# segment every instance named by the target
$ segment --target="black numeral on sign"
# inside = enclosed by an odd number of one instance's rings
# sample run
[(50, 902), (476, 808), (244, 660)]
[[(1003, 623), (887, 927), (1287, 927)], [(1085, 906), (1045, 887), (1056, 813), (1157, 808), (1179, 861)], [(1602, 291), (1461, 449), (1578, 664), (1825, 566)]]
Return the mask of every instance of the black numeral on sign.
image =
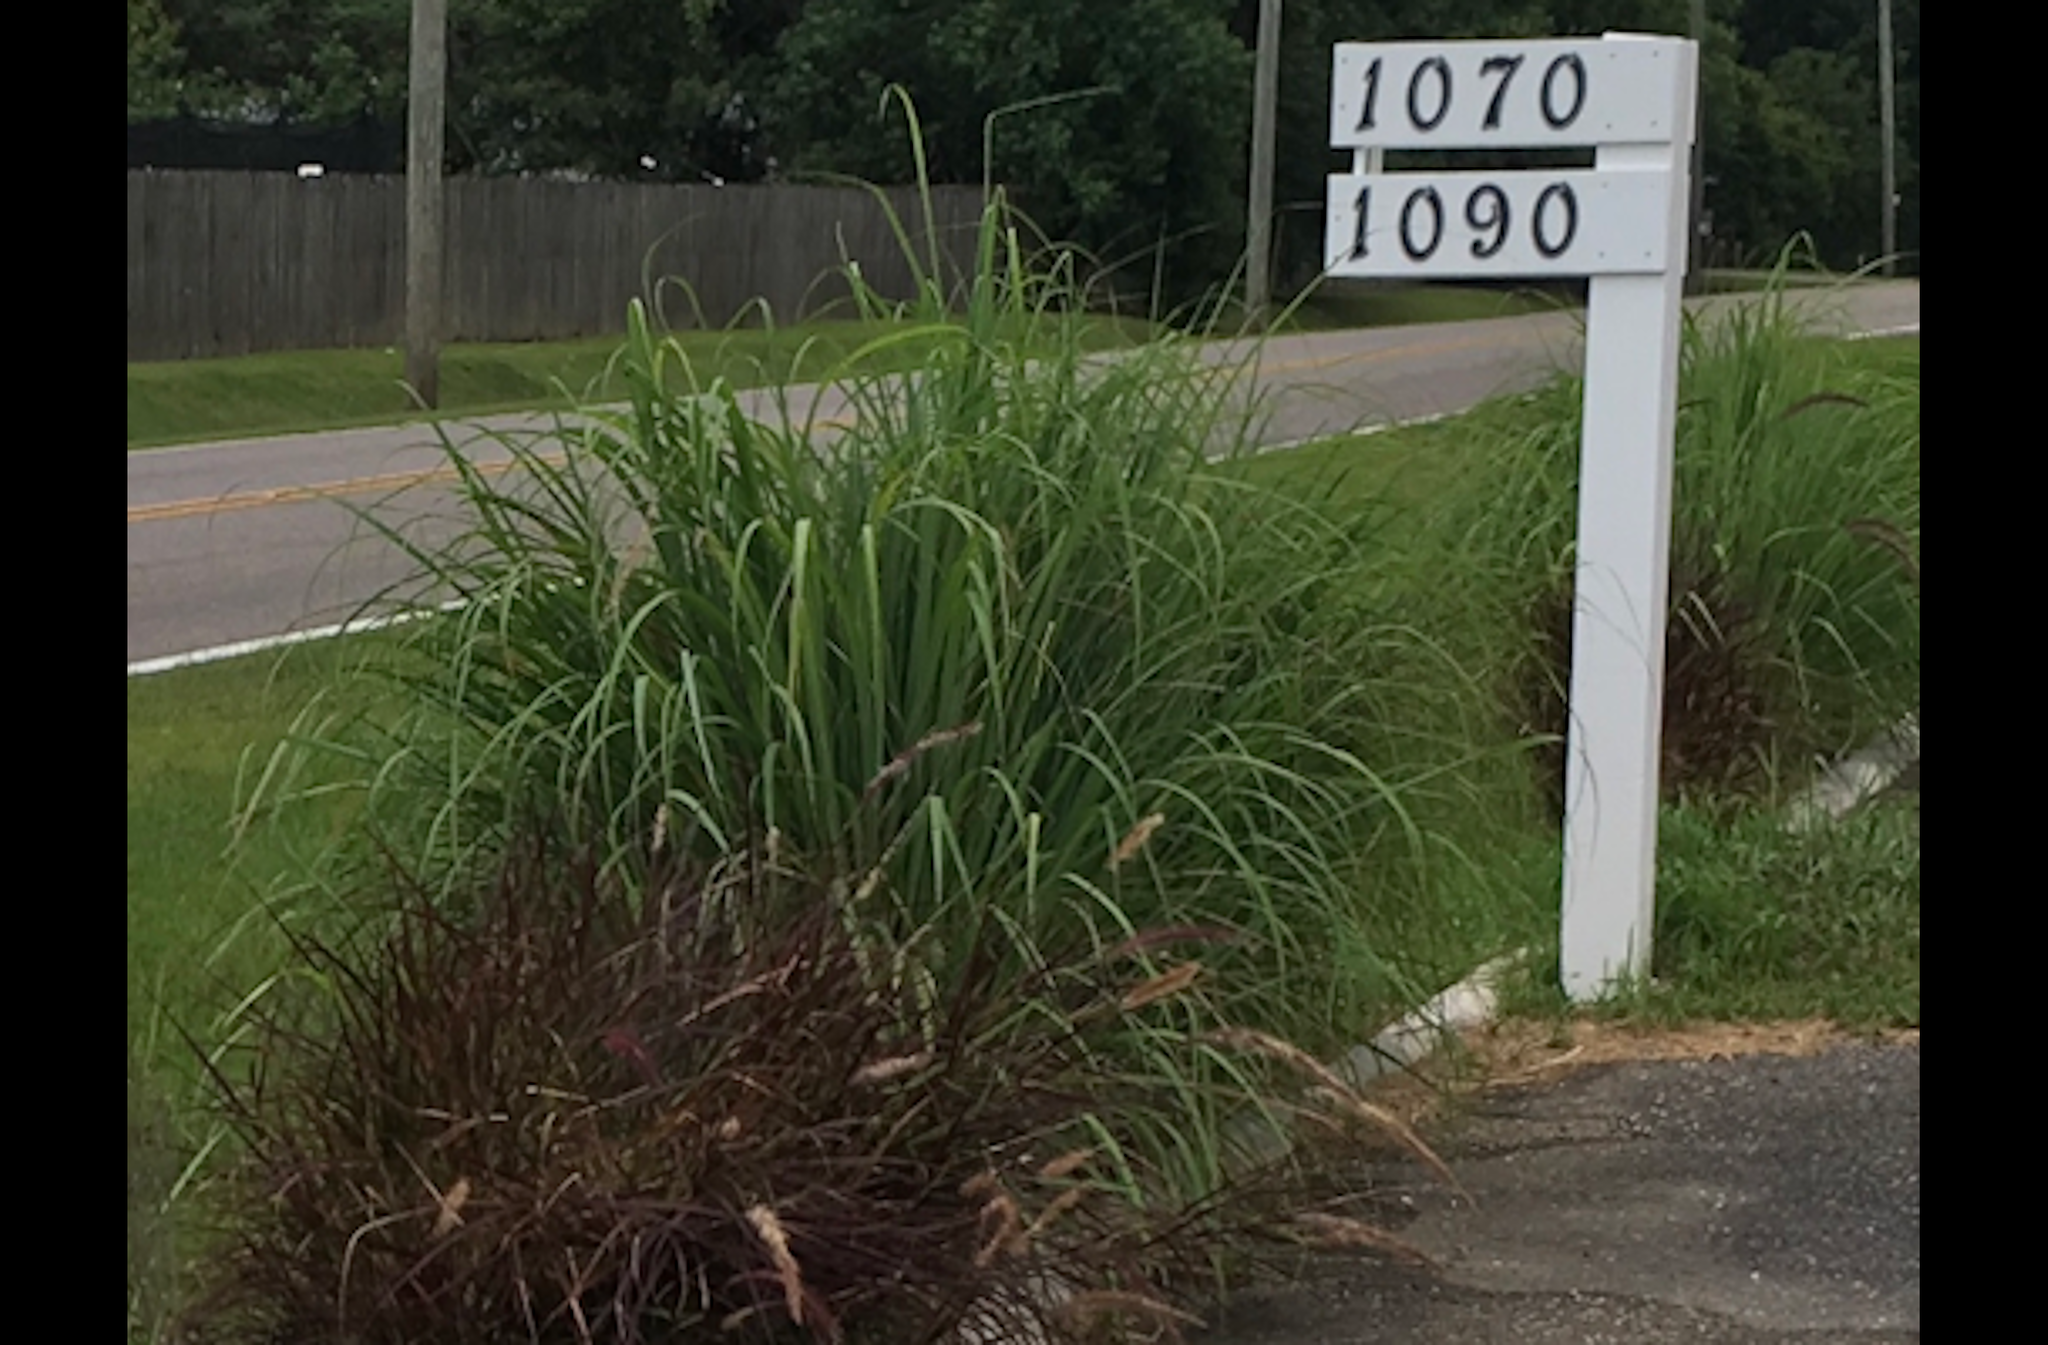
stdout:
[(1483, 260), (1496, 255), (1505, 243), (1510, 225), (1510, 213), (1506, 194), (1500, 187), (1489, 184), (1477, 188), (1467, 200), (1465, 208), (1466, 222), (1477, 232), (1491, 231), (1491, 237), (1476, 238), (1471, 245), (1472, 256)]
[[(1469, 249), (1472, 257), (1484, 262), (1500, 256), (1516, 232), (1516, 212), (1507, 190), (1497, 183), (1481, 182), (1464, 195), (1462, 216), (1469, 233)], [(1570, 182), (1557, 181), (1547, 186), (1536, 196), (1524, 226), (1537, 254), (1554, 262), (1573, 246), (1581, 220), (1577, 196)], [(1412, 262), (1425, 263), (1437, 254), (1444, 241), (1448, 220), (1443, 196), (1437, 186), (1413, 186), (1401, 200), (1395, 231), (1402, 251)], [(1367, 258), (1372, 184), (1358, 189), (1348, 260)]]
[[(1573, 125), (1583, 113), (1589, 96), (1589, 77), (1584, 59), (1577, 53), (1562, 54), (1549, 62), (1540, 80), (1537, 103), (1542, 117), (1551, 129), (1561, 131)], [(1408, 119), (1416, 130), (1430, 133), (1445, 123), (1455, 95), (1453, 73), (1448, 59), (1431, 55), (1414, 66), (1406, 83), (1405, 102)], [(1481, 131), (1499, 131), (1507, 114), (1510, 89), (1527, 57), (1523, 55), (1499, 55), (1484, 59), (1479, 68), (1480, 79), (1493, 81), (1480, 122)], [(1355, 130), (1366, 133), (1377, 128), (1377, 102), (1384, 58), (1375, 56), (1362, 72), (1361, 107)]]
[[(1424, 261), (1434, 254), (1441, 241), (1445, 223), (1441, 197), (1435, 189), (1426, 187), (1410, 194), (1403, 205), (1400, 218), (1400, 238), (1403, 250), (1413, 260)], [(1430, 233), (1425, 243), (1417, 243), (1413, 231), (1414, 219), (1418, 205), (1426, 205), (1430, 218)]]
[(1349, 256), (1354, 259), (1362, 258), (1368, 255), (1367, 242), (1367, 225), (1371, 187), (1367, 186), (1360, 190), (1357, 201), (1357, 216), (1353, 242)]
[[(1553, 129), (1562, 129), (1570, 125), (1583, 110), (1587, 94), (1586, 68), (1577, 54), (1568, 54), (1555, 59), (1546, 70), (1540, 89), (1540, 100), (1542, 116)], [(1570, 72), (1571, 98), (1568, 108), (1561, 112), (1557, 110), (1556, 87), (1561, 70)]]
[(1356, 129), (1363, 131), (1373, 129), (1375, 124), (1374, 120), (1378, 81), (1382, 62), (1381, 58), (1375, 57), (1365, 73), (1362, 112)]
[(1525, 57), (1520, 56), (1504, 57), (1491, 58), (1484, 62), (1481, 68), (1483, 76), (1499, 73), (1500, 79), (1489, 102), (1482, 124), (1482, 129), (1493, 130), (1499, 127), (1505, 97), (1508, 87)]
[[(1446, 117), (1451, 103), (1452, 81), (1448, 64), (1444, 57), (1432, 57), (1419, 64), (1410, 79), (1407, 94), (1407, 110), (1410, 121), (1418, 130), (1427, 131), (1435, 129)], [(1422, 111), (1422, 92), (1425, 74), (1435, 75), (1436, 95), (1434, 110), (1426, 116)]]
[[(1567, 183), (1553, 183), (1538, 196), (1532, 212), (1532, 236), (1538, 252), (1547, 259), (1556, 259), (1569, 248), (1575, 236), (1578, 223), (1578, 211), (1575, 194)], [(1554, 201), (1561, 203), (1563, 222), (1561, 231), (1554, 232), (1546, 225), (1548, 208)]]

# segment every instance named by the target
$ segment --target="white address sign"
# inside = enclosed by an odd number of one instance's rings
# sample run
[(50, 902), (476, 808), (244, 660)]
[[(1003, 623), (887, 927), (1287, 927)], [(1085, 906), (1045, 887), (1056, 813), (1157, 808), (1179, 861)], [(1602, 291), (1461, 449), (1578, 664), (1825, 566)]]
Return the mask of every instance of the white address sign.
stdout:
[(1334, 49), (1330, 141), (1335, 148), (1446, 149), (1561, 147), (1669, 142), (1680, 132), (1677, 92), (1682, 58), (1669, 42), (1621, 42), (1597, 39), (1391, 43), (1338, 43)]
[(1521, 277), (1659, 273), (1669, 264), (1670, 229), (1664, 227), (1672, 191), (1671, 173), (1654, 169), (1356, 174), (1332, 175), (1328, 180), (1325, 233), (1327, 274), (1342, 277)]

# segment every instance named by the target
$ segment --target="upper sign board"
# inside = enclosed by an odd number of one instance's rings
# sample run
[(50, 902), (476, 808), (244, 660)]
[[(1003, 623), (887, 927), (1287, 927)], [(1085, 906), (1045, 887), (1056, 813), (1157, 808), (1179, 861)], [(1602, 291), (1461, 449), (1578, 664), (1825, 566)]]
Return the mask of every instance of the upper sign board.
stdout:
[(1668, 143), (1688, 138), (1689, 114), (1680, 97), (1685, 42), (1681, 39), (1632, 37), (1624, 39), (1469, 40), (1389, 43), (1338, 43), (1334, 49), (1330, 144), (1336, 148), (1436, 149), (1533, 148)]

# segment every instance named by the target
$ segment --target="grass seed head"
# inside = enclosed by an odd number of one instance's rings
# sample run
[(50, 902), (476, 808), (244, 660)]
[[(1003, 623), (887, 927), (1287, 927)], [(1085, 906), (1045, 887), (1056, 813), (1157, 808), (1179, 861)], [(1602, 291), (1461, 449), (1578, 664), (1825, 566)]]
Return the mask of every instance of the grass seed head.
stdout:
[(1058, 1180), (1071, 1175), (1091, 1161), (1095, 1153), (1094, 1148), (1081, 1148), (1066, 1152), (1050, 1160), (1039, 1168), (1038, 1177), (1047, 1180)]
[(855, 1070), (849, 1081), (856, 1086), (879, 1084), (925, 1068), (935, 1059), (930, 1051), (921, 1051), (915, 1053), (876, 1060)]
[(1348, 1113), (1390, 1135), (1451, 1188), (1464, 1194), (1463, 1186), (1439, 1156), (1405, 1121), (1387, 1110), (1363, 1099), (1330, 1069), (1293, 1044), (1254, 1029), (1228, 1027), (1207, 1032), (1203, 1039), (1214, 1044), (1267, 1057), (1285, 1064), (1312, 1080), (1322, 1091)]
[(1319, 1246), (1364, 1249), (1383, 1253), (1410, 1264), (1432, 1268), (1436, 1265), (1433, 1259), (1411, 1244), (1377, 1227), (1352, 1218), (1320, 1212), (1306, 1212), (1295, 1215), (1294, 1221), (1309, 1242)]
[(1135, 1292), (1111, 1290), (1092, 1290), (1073, 1295), (1061, 1305), (1060, 1314), (1078, 1329), (1086, 1329), (1106, 1319), (1118, 1316), (1135, 1316), (1159, 1325), (1202, 1327), (1204, 1323), (1200, 1318), (1153, 1298)]
[(1120, 1008), (1126, 1013), (1178, 994), (1193, 984), (1203, 972), (1202, 964), (1191, 960), (1153, 977), (1126, 991), (1119, 1001)]
[(765, 1204), (755, 1204), (745, 1211), (746, 1220), (767, 1249), (784, 1293), (785, 1307), (793, 1323), (800, 1325), (804, 1322), (803, 1305), (804, 1295), (800, 1269), (789, 1247), (785, 1231), (774, 1210)]
[(1115, 847), (1107, 861), (1112, 872), (1132, 858), (1145, 846), (1154, 833), (1165, 821), (1164, 813), (1154, 812), (1137, 822)]

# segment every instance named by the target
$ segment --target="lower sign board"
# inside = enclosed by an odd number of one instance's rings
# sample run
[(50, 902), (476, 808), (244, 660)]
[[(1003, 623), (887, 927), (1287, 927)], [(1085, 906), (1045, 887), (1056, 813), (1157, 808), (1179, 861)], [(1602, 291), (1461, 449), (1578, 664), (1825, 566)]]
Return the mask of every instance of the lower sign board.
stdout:
[(1655, 169), (1517, 170), (1500, 172), (1429, 172), (1332, 175), (1328, 180), (1325, 236), (1328, 274), (1343, 277), (1514, 277), (1658, 274), (1669, 266), (1671, 173)]

